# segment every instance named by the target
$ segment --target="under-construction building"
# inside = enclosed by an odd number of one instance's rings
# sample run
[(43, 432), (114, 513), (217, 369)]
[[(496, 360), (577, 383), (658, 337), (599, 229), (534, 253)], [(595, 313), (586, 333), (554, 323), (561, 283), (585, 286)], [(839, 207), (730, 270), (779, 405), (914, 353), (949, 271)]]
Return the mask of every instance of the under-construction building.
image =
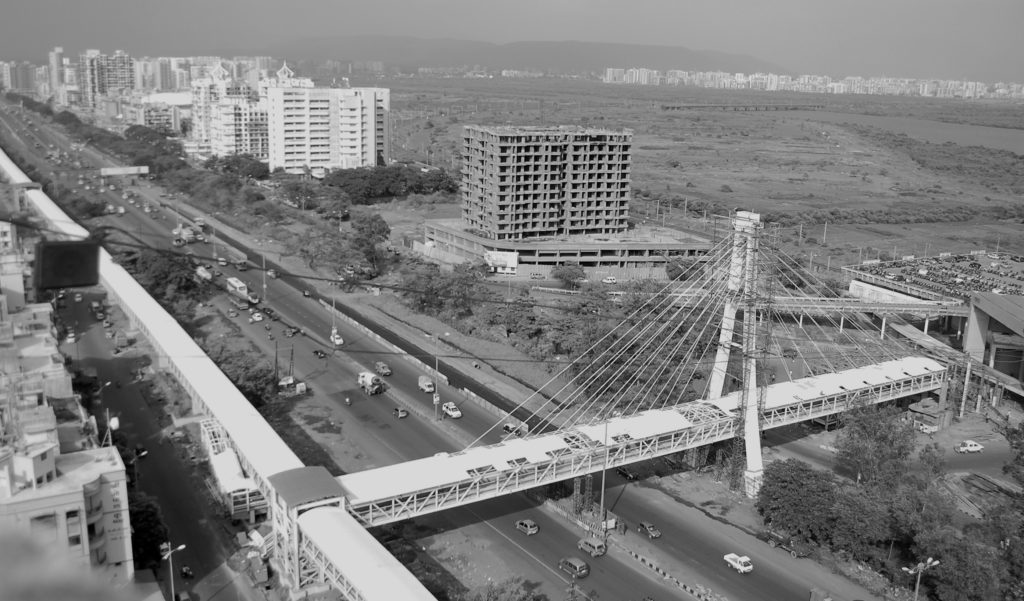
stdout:
[(482, 237), (494, 240), (530, 240), (578, 235), (617, 235), (626, 231), (631, 188), (631, 132), (573, 127), (491, 127), (465, 126), (463, 135), (462, 178), (463, 221)]

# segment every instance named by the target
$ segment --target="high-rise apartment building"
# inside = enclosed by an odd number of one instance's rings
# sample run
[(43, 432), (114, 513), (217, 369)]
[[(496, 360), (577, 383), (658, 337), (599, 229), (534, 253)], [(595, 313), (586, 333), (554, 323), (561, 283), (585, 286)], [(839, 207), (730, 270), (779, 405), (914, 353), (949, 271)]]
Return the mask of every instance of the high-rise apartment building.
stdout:
[(191, 81), (192, 101), (192, 127), (187, 148), (192, 154), (209, 155), (212, 149), (213, 119), (218, 113), (216, 106), (220, 101), (230, 99), (240, 99), (245, 100), (254, 99), (253, 91), (243, 83), (230, 78), (229, 73), (223, 66), (218, 64), (209, 69), (208, 76)]
[(462, 180), (463, 221), (485, 238), (496, 240), (525, 240), (577, 235), (617, 235), (626, 231), (631, 189), (631, 132), (569, 127), (500, 127), (466, 126), (463, 133)]
[(51, 95), (58, 95), (58, 91), (64, 85), (63, 72), (64, 66), (63, 47), (55, 47), (49, 54), (49, 90)]
[[(317, 174), (328, 170), (381, 165), (386, 165), (390, 157), (390, 90), (379, 88), (261, 87), (261, 92), (266, 94), (269, 137), (269, 168), (273, 170), (280, 167), (291, 173), (301, 173), (308, 169)], [(280, 80), (283, 69), (277, 73)]]
[(80, 97), (80, 102), (87, 107), (94, 108), (98, 106), (101, 98), (109, 93), (117, 93), (130, 90), (134, 87), (135, 79), (134, 61), (130, 55), (120, 50), (109, 56), (101, 53), (99, 50), (91, 49), (80, 55), (78, 67), (78, 77)]
[(210, 154), (214, 156), (226, 156), (234, 154), (246, 154), (262, 161), (268, 161), (268, 134), (267, 111), (264, 103), (247, 98), (231, 97), (222, 99), (211, 108), (210, 137)]

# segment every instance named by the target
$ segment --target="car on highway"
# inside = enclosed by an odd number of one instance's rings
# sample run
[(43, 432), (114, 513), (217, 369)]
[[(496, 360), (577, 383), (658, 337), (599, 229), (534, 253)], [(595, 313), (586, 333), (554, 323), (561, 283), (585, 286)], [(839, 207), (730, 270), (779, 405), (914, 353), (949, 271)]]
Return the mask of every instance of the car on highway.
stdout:
[(148, 455), (148, 451), (143, 444), (135, 444), (135, 454), (136, 458), (142, 458)]
[(313, 351), (314, 356), (320, 359), (323, 359), (327, 357), (327, 353), (322, 350), (318, 349), (317, 349)]
[(400, 419), (407, 417), (410, 413), (405, 409), (396, 407), (393, 411), (393, 417)]
[(383, 376), (388, 376), (392, 374), (392, 370), (387, 363), (381, 361), (377, 361), (374, 366), (377, 374)]
[(730, 553), (723, 556), (723, 560), (732, 568), (735, 569), (738, 573), (743, 574), (750, 573), (753, 569), (749, 556), (741, 556), (735, 553)]
[(274, 310), (272, 308), (268, 307), (264, 307), (263, 312), (268, 319), (275, 320), (276, 318), (276, 314)]
[(112, 323), (109, 319), (105, 319), (102, 323), (103, 328), (108, 329), (106, 328), (111, 328), (113, 324)]
[(329, 337), (330, 342), (335, 346), (340, 346), (344, 344), (344, 340), (338, 331), (336, 327), (332, 327)]
[(560, 559), (558, 566), (559, 569), (568, 574), (573, 578), (584, 578), (590, 573), (589, 565), (584, 561), (576, 557), (568, 557)]
[(502, 431), (507, 434), (513, 434), (516, 436), (522, 436), (523, 433), (520, 427), (512, 423), (505, 423), (502, 427)]
[(617, 283), (617, 279), (613, 276), (607, 276), (602, 279), (602, 283), (605, 284), (615, 284)]
[(221, 266), (227, 266), (228, 262), (227, 258), (223, 257), (218, 257), (217, 259), (217, 263)]
[(638, 532), (645, 534), (651, 539), (661, 538), (662, 534), (661, 532), (652, 522), (641, 521), (637, 528)]
[(958, 453), (978, 453), (983, 452), (984, 446), (972, 440), (965, 440), (958, 445), (954, 450)]
[(263, 322), (264, 318), (263, 314), (259, 312), (253, 312), (249, 319), (249, 323)]
[(80, 293), (76, 293), (74, 296), (74, 300), (77, 304), (77, 302), (81, 302), (83, 299), (83, 295)]
[(455, 403), (450, 401), (442, 404), (442, 412), (447, 416), (454, 419), (462, 418), (462, 412)]
[(523, 519), (516, 521), (515, 528), (529, 536), (539, 533), (539, 526), (532, 519)]
[(75, 343), (77, 339), (76, 333), (73, 331), (69, 331), (66, 337), (66, 341), (69, 343)]

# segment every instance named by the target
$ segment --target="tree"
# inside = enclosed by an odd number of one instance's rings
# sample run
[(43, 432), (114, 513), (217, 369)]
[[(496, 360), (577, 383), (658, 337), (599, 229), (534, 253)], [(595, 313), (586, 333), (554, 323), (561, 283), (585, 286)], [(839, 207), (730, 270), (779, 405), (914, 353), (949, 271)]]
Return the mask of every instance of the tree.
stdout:
[(570, 288), (575, 288), (579, 282), (585, 278), (585, 272), (579, 264), (574, 262), (567, 262), (559, 265), (551, 270), (551, 276), (556, 279), (562, 282), (565, 287)]
[(956, 529), (947, 524), (931, 532), (922, 534), (917, 541), (917, 557), (922, 561), (929, 556), (940, 561), (939, 565), (926, 571), (921, 580), (933, 583), (936, 596), (942, 601), (988, 601), (997, 597), (1001, 578), (1001, 565), (995, 548), (962, 537)]
[(848, 411), (843, 417), (843, 425), (837, 440), (837, 462), (841, 465), (848, 466), (856, 473), (857, 481), (879, 487), (894, 487), (906, 472), (914, 446), (915, 432), (911, 423), (898, 420), (899, 410), (894, 407), (881, 407), (872, 405)]
[(874, 495), (872, 491), (858, 487), (845, 487), (837, 496), (833, 511), (834, 519), (832, 537), (832, 548), (846, 551), (858, 558), (868, 558), (873, 547), (890, 537), (888, 508), (883, 500)]
[(316, 207), (315, 201), (319, 194), (318, 185), (305, 180), (291, 180), (284, 183), (280, 189), (282, 194), (291, 202), (301, 210), (311, 209)]
[(769, 463), (764, 470), (763, 481), (755, 506), (766, 522), (773, 526), (786, 530), (791, 534), (820, 542), (829, 540), (832, 530), (832, 512), (836, 499), (836, 487), (832, 474), (816, 470), (805, 463), (795, 459)]
[(351, 242), (353, 249), (360, 252), (373, 269), (375, 273), (379, 273), (382, 260), (382, 256), (379, 245), (388, 240), (391, 231), (386, 221), (378, 213), (358, 213), (352, 221), (353, 236)]
[(137, 566), (141, 568), (151, 567), (159, 564), (161, 560), (160, 545), (168, 540), (168, 532), (160, 508), (155, 498), (140, 492), (129, 492), (128, 498), (129, 512), (129, 518), (132, 530), (131, 541), (132, 539), (133, 556)]

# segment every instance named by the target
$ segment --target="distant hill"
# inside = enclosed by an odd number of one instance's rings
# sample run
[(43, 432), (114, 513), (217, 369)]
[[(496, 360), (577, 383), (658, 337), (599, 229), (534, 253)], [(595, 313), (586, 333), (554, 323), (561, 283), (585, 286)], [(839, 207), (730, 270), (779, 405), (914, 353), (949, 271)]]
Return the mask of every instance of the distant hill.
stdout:
[(699, 51), (679, 46), (668, 46), (568, 41), (517, 42), (504, 44), (448, 39), (425, 39), (401, 36), (366, 35), (310, 38), (288, 41), (269, 46), (235, 49), (224, 54), (255, 53), (297, 61), (301, 60), (378, 61), (403, 67), (433, 67), (477, 65), (493, 69), (512, 68), (546, 70), (561, 72), (602, 71), (607, 67), (697, 70), (715, 70), (750, 73), (760, 71), (788, 73), (787, 69), (749, 56), (710, 51)]

